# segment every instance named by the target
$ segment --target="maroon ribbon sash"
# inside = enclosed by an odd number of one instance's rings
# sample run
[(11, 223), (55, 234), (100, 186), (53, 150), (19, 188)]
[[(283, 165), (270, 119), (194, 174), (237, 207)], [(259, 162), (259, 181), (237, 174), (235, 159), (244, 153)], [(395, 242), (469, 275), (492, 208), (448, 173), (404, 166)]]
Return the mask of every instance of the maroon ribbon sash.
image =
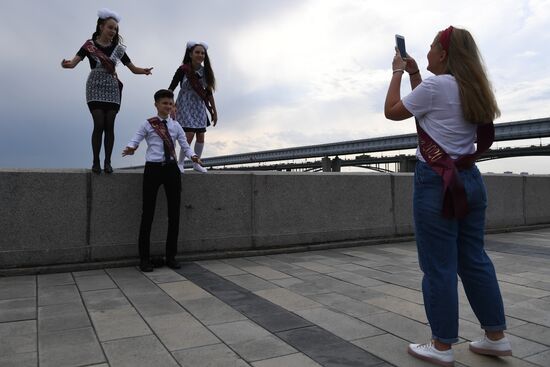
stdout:
[(94, 44), (92, 39), (86, 41), (82, 47), (92, 55), (98, 58), (103, 66), (117, 81), (119, 88), (119, 94), (121, 98), (122, 92), (123, 84), (118, 78), (115, 68), (115, 63), (101, 50)]
[(463, 219), (468, 213), (467, 197), (465, 190), (459, 174), (457, 170), (470, 168), (481, 154), (488, 150), (494, 140), (494, 127), (493, 122), (477, 125), (477, 147), (474, 153), (465, 155), (453, 160), (421, 127), (417, 119), (415, 119), (419, 143), (419, 149), (422, 156), (434, 171), (442, 177), (443, 183), (443, 202), (442, 215), (447, 218)]
[(176, 154), (174, 144), (169, 134), (167, 125), (163, 124), (161, 120), (157, 117), (152, 117), (147, 120), (159, 136), (163, 141), (164, 145), (169, 148), (170, 154), (177, 162), (177, 158)]
[(204, 88), (201, 83), (195, 72), (194, 72), (189, 64), (184, 64), (179, 67), (184, 71), (185, 75), (189, 81), (190, 84), (193, 89), (203, 101), (208, 110), (212, 115), (212, 107), (209, 99), (211, 92)]

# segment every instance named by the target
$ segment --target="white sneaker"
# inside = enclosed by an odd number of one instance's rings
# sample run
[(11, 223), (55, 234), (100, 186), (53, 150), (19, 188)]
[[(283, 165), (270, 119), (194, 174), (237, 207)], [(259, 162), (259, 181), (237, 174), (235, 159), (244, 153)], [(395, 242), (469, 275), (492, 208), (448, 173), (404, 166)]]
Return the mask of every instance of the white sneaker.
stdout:
[(207, 171), (207, 169), (202, 166), (201, 165), (197, 163), (193, 163), (193, 168), (194, 170), (202, 173), (206, 173)]
[(479, 354), (495, 356), (512, 356), (511, 344), (506, 336), (496, 341), (493, 341), (487, 338), (486, 334), (481, 340), (474, 341), (469, 343), (469, 349), (473, 352)]
[(449, 367), (454, 367), (454, 354), (452, 349), (445, 351), (440, 351), (435, 348), (432, 342), (431, 342), (427, 344), (409, 344), (408, 351), (409, 354), (416, 358), (424, 360), (440, 366)]

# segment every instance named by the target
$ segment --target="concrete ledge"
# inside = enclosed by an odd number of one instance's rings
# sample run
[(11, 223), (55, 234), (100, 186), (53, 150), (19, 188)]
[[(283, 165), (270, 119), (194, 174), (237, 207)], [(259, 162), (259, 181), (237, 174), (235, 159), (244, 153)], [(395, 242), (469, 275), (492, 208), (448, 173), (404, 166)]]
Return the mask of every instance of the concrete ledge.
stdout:
[[(220, 254), (285, 250), (319, 245), (379, 239), (411, 238), (414, 231), (412, 219), (412, 174), (331, 173), (251, 172), (211, 172), (207, 174), (185, 173), (182, 178), (183, 190), (179, 247), (181, 256), (208, 257)], [(111, 176), (96, 176), (84, 170), (42, 171), (0, 170), (0, 204), (2, 211), (0, 218), (0, 270), (113, 262), (134, 262), (137, 257), (137, 241), (141, 210), (142, 172), (117, 171)], [(487, 212), (487, 229), (502, 230), (534, 224), (550, 224), (550, 176), (485, 175), (489, 204)], [(152, 253), (163, 254), (167, 224), (165, 195), (161, 188), (158, 195), (156, 212), (152, 235)]]

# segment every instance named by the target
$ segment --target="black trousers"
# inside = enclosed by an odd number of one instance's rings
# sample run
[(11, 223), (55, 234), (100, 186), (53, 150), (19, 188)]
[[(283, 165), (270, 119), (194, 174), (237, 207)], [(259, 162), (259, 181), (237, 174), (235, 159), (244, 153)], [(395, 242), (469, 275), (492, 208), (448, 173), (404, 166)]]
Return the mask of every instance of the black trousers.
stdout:
[(146, 163), (144, 171), (143, 184), (143, 201), (141, 221), (139, 237), (139, 256), (142, 261), (150, 259), (150, 239), (151, 229), (155, 211), (157, 194), (161, 185), (163, 184), (167, 200), (168, 212), (168, 231), (166, 241), (166, 259), (173, 259), (177, 253), (177, 243), (179, 231), (179, 223), (181, 192), (181, 174), (176, 162), (163, 165), (152, 163)]

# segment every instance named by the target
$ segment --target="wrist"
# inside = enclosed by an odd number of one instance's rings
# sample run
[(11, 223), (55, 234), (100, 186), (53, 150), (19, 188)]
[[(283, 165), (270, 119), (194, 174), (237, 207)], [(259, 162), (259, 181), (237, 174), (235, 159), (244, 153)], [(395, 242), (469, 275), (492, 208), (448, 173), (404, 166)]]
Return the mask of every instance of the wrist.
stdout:
[(398, 73), (402, 74), (404, 73), (404, 69), (394, 69), (392, 72), (392, 74), (394, 74)]
[(417, 70), (411, 73), (409, 73), (409, 76), (412, 76), (420, 73), (420, 71), (418, 68)]

